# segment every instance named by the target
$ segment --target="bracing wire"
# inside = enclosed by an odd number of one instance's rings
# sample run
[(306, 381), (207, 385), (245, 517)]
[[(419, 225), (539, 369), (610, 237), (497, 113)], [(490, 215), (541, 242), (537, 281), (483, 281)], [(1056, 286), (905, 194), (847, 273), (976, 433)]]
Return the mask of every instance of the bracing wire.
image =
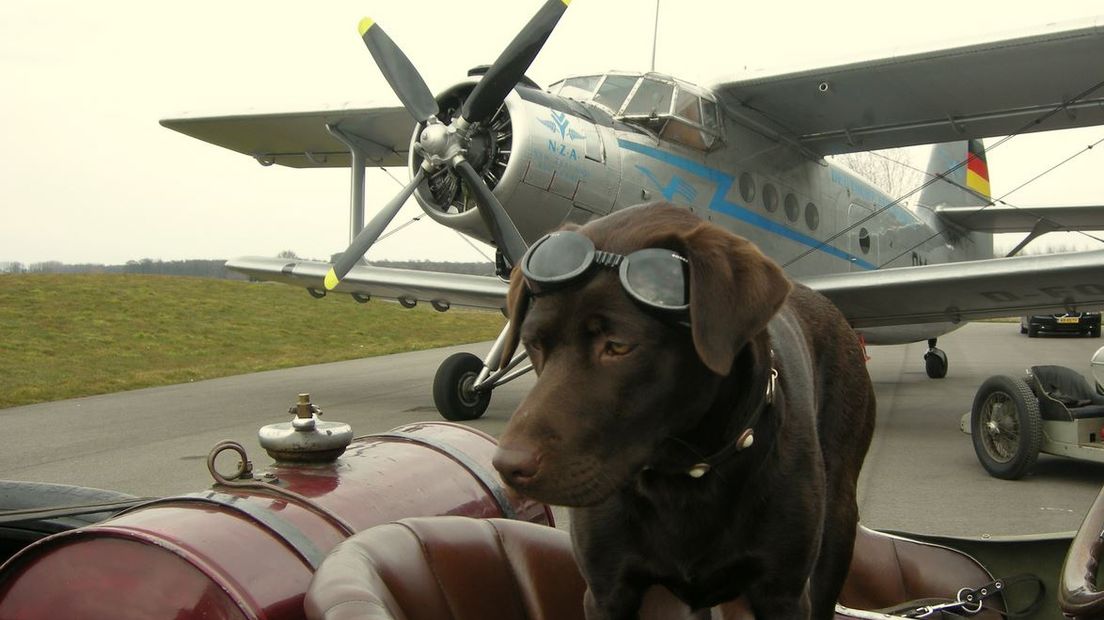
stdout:
[[(1030, 209), (1012, 204), (1006, 201), (1008, 196), (1038, 180), (1044, 176), (1066, 164), (1075, 158), (1091, 150), (1096, 146), (1104, 142), (1104, 137), (1088, 145), (1048, 168), (995, 199), (991, 199), (989, 203), (966, 219), (968, 221), (989, 206), (1000, 204), (1037, 216), (1041, 219), (1045, 216)], [(930, 241), (938, 236), (946, 234), (946, 231), (936, 231), (936, 232), (906, 249), (892, 258), (882, 263), (879, 268), (889, 264)], [(1104, 239), (1082, 230), (1070, 231), (1076, 232), (1096, 241), (1104, 243)], [(949, 183), (967, 191), (971, 190), (949, 179), (944, 179)], [(903, 163), (914, 171), (918, 169)]]
[[(926, 180), (920, 185), (846, 227), (786, 262), (782, 267), (788, 267), (816, 251), (821, 249), (847, 233), (893, 207), (900, 205), (903, 201), (941, 179), (947, 180), (947, 177), (967, 164), (967, 160), (963, 159), (949, 169)], [(1064, 101), (1040, 116), (1029, 121), (1014, 132), (1002, 138), (986, 149), (991, 152), (1013, 138), (1024, 133), (1029, 129), (1040, 124), (1046, 120), (1104, 86), (1104, 80), (1095, 84), (1078, 94)]]

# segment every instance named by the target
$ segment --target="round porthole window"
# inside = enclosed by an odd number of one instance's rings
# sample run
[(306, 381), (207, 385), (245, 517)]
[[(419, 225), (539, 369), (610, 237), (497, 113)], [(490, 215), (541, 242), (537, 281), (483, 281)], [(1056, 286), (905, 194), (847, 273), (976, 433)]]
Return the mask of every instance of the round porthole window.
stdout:
[(859, 245), (863, 254), (868, 254), (871, 247), (871, 240), (869, 231), (864, 227), (859, 230)]
[(809, 229), (815, 231), (819, 225), (819, 212), (817, 206), (811, 202), (805, 206), (805, 221)]
[(769, 212), (773, 212), (777, 210), (779, 202), (779, 197), (776, 189), (772, 184), (768, 183), (764, 185), (762, 199), (764, 208)]
[(739, 182), (739, 188), (740, 194), (745, 203), (751, 203), (756, 198), (756, 187), (752, 174), (745, 172), (740, 175)]
[(799, 218), (800, 212), (798, 200), (794, 194), (791, 193), (786, 195), (784, 208), (787, 219), (792, 222), (796, 222)]

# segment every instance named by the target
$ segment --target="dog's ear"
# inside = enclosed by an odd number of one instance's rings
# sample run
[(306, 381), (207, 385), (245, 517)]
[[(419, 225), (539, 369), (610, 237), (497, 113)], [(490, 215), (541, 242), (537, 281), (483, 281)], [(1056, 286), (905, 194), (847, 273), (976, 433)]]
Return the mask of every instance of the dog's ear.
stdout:
[(505, 345), (500, 358), (498, 368), (503, 368), (510, 362), (518, 346), (520, 338), (520, 327), (528, 310), (531, 297), (518, 267), (514, 267), (511, 276), (506, 308), (509, 321), (507, 334), (505, 340)]
[(698, 356), (711, 371), (723, 376), (729, 373), (737, 353), (751, 338), (764, 329), (771, 318), (783, 304), (791, 288), (791, 283), (777, 263), (767, 257), (752, 243), (715, 226), (703, 223), (692, 230), (681, 239), (690, 270), (690, 310), (693, 339)]

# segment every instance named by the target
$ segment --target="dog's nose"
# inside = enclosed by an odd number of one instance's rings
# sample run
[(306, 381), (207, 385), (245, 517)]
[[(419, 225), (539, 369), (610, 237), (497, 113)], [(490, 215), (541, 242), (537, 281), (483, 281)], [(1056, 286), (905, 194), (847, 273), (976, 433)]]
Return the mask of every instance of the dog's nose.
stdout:
[(505, 482), (511, 486), (522, 487), (528, 484), (538, 473), (540, 462), (540, 456), (535, 450), (499, 445), (492, 460), (493, 465), (499, 472)]

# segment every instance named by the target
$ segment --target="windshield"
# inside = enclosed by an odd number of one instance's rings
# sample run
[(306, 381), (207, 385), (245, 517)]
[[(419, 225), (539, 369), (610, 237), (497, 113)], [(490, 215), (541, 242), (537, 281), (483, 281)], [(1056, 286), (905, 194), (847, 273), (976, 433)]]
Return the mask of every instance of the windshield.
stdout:
[(685, 82), (657, 74), (608, 73), (604, 75), (571, 77), (552, 85), (549, 90), (556, 94), (596, 105), (606, 110), (617, 119), (643, 127), (656, 134), (661, 138), (700, 150), (708, 150), (721, 140), (722, 128), (717, 103), (709, 92)]

